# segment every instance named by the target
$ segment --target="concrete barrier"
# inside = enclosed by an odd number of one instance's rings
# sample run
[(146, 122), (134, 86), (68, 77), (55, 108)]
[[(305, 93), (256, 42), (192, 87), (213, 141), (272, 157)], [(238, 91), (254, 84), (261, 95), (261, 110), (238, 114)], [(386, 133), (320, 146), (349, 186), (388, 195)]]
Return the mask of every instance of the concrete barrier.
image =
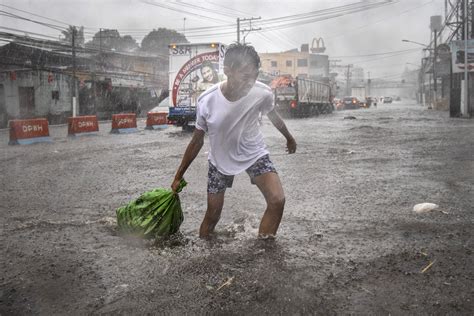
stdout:
[(146, 127), (145, 129), (149, 130), (162, 129), (167, 128), (168, 125), (167, 114), (166, 112), (148, 112), (147, 115)]
[(68, 136), (87, 135), (96, 135), (99, 130), (98, 119), (97, 121), (97, 116), (80, 116), (76, 117), (68, 117)]
[(111, 133), (131, 133), (136, 132), (138, 131), (137, 126), (136, 118), (136, 114), (132, 113), (126, 113), (122, 114), (113, 114), (112, 117), (112, 128)]
[(9, 145), (22, 145), (35, 143), (42, 142), (53, 142), (49, 135), (49, 127), (47, 119), (43, 118), (38, 119), (12, 120), (9, 121), (10, 132), (10, 136)]

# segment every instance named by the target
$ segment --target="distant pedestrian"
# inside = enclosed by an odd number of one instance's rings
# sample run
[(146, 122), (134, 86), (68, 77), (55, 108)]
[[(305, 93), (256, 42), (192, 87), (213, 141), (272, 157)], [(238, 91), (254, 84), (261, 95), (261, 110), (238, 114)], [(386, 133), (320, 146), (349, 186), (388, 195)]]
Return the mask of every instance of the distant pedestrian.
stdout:
[(257, 185), (266, 200), (267, 206), (260, 224), (259, 237), (268, 237), (275, 236), (281, 220), (284, 208), (285, 198), (281, 182), (264, 143), (262, 134), (259, 127), (259, 113), (266, 114), (275, 127), (281, 132), (286, 139), (287, 152), (291, 154), (296, 151), (296, 142), (273, 107), (273, 95), (271, 89), (263, 83), (256, 81), (260, 65), (260, 58), (253, 47), (245, 44), (232, 44), (227, 49), (224, 61), (224, 70), (227, 80), (210, 88), (198, 98), (196, 126), (192, 139), (187, 147), (171, 187), (175, 191), (189, 166), (198, 154), (204, 143), (205, 134), (208, 134), (210, 143), (207, 193), (207, 210), (201, 225), (199, 234), (201, 238), (208, 238), (213, 232), (216, 225), (219, 221), (224, 202), (225, 191), (232, 186), (234, 176), (244, 171), (248, 173), (252, 183)]

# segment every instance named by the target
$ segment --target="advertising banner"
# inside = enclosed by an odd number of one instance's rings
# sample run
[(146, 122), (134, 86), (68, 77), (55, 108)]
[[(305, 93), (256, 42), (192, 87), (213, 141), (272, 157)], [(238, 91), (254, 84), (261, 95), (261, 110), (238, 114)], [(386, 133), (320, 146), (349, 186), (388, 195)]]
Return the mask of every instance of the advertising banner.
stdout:
[(467, 67), (468, 71), (471, 72), (474, 70), (474, 39), (472, 39), (467, 41), (467, 65), (465, 65), (465, 52), (465, 46), (464, 41), (460, 40), (452, 41), (450, 44), (451, 48), (452, 60), (452, 69), (453, 73), (459, 73), (464, 72), (465, 67)]

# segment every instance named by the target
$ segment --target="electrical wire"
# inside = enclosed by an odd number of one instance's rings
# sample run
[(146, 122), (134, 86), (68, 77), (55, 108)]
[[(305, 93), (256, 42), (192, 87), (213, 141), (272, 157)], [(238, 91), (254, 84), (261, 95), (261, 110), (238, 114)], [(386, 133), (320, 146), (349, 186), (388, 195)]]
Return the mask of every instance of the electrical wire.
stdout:
[(343, 56), (345, 55), (335, 56), (331, 56), (331, 58), (343, 58), (362, 57), (366, 57), (373, 56), (386, 55), (390, 54), (408, 52), (418, 51), (421, 49), (415, 48), (411, 49), (409, 49), (394, 51), (378, 53), (369, 54), (361, 55), (349, 55)]
[(214, 22), (221, 22), (226, 23), (229, 21), (214, 18), (203, 15), (195, 12), (182, 10), (182, 9), (175, 8), (171, 6), (159, 3), (155, 1), (147, 0), (141, 0), (141, 2), (154, 6), (155, 6), (167, 9), (173, 11), (185, 14), (194, 16), (199, 18), (202, 19), (210, 20)]

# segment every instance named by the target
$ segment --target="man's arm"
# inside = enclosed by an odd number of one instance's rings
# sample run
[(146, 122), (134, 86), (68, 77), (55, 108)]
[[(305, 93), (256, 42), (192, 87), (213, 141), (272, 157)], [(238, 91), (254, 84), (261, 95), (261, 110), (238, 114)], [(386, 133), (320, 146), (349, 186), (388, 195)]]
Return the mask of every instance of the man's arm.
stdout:
[(186, 149), (180, 165), (177, 171), (171, 187), (174, 192), (176, 192), (180, 181), (183, 177), (186, 171), (198, 154), (204, 143), (205, 132), (196, 128), (194, 131), (193, 136), (191, 140)]
[(297, 145), (295, 140), (288, 130), (285, 124), (279, 115), (275, 110), (271, 110), (267, 115), (270, 120), (275, 127), (279, 130), (286, 139), (287, 141), (287, 152), (290, 154), (295, 153)]

